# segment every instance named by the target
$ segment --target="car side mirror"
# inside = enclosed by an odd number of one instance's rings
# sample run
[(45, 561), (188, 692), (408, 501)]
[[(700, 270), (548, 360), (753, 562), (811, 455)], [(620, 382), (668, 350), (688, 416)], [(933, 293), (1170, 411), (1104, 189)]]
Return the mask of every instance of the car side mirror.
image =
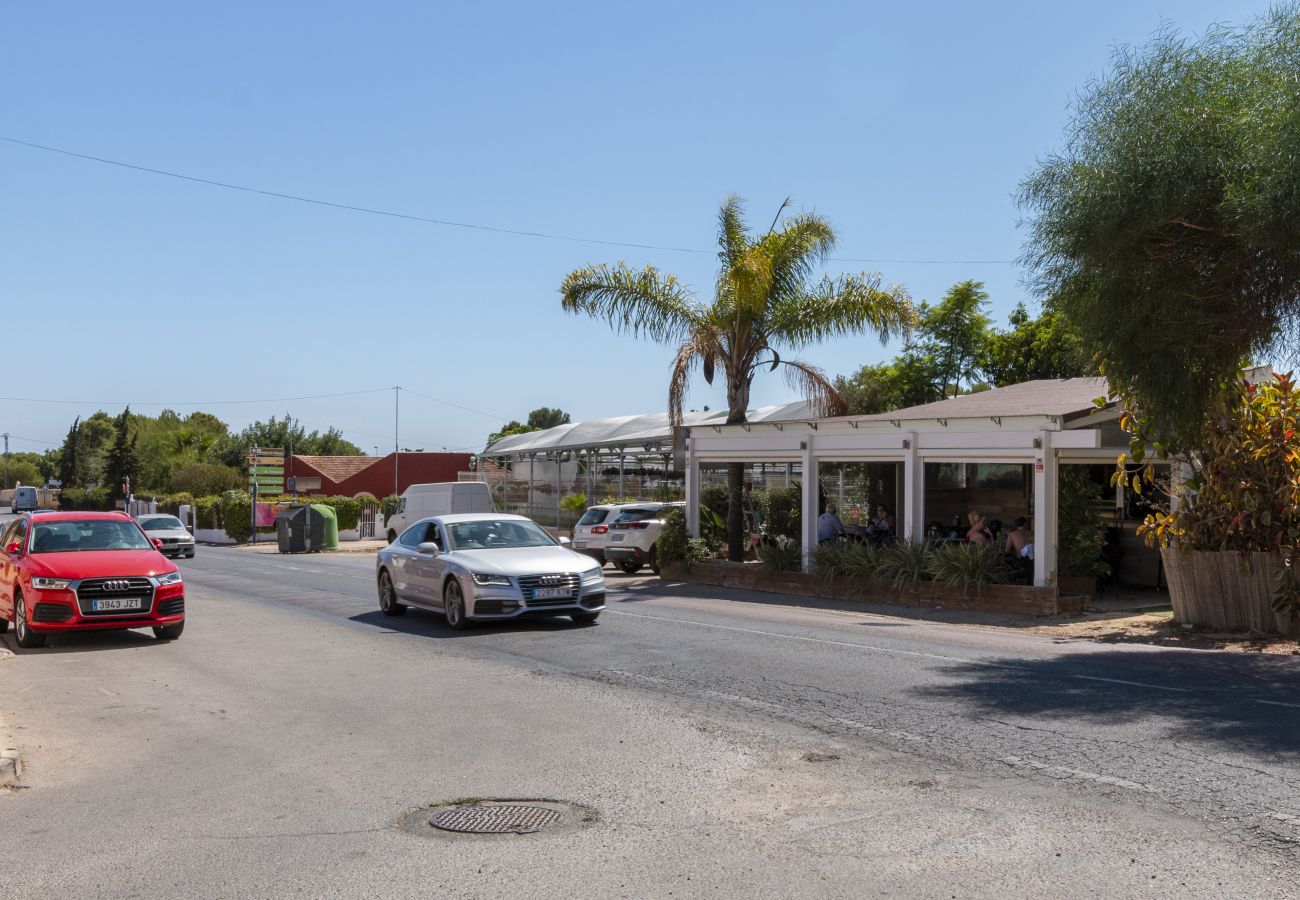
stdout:
[(440, 553), (440, 548), (438, 544), (434, 542), (423, 542), (416, 546), (416, 552), (434, 557)]
[(6, 545), (4, 549), (6, 553), (13, 556), (17, 556), (21, 555), (21, 542), (14, 541)]
[(152, 538), (151, 542), (155, 548), (161, 550), (164, 545), (162, 539), (156, 538)]

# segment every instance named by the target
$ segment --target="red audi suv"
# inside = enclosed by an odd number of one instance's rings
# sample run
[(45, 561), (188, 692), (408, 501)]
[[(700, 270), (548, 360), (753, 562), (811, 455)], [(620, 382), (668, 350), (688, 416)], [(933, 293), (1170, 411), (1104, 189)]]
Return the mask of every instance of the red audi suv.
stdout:
[(152, 627), (157, 638), (168, 641), (180, 637), (184, 626), (184, 587), (181, 574), (131, 518), (121, 513), (71, 512), (35, 512), (8, 523), (0, 534), (0, 633), (13, 621), (18, 645), (25, 648), (41, 647), (50, 632)]

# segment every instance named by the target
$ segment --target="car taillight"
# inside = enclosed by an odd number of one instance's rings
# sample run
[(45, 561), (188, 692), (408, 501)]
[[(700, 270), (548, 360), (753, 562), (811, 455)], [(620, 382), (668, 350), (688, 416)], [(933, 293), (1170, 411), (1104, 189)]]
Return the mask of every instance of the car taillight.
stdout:
[(608, 533), (608, 527), (601, 525), (599, 526), (594, 526), (590, 529), (592, 534), (604, 534)]

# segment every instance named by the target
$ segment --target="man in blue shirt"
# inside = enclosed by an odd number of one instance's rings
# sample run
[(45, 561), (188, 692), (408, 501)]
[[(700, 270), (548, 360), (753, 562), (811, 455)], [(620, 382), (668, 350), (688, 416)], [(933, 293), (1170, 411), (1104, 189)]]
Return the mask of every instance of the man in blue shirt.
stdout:
[(843, 533), (843, 526), (837, 514), (837, 506), (832, 502), (827, 502), (825, 511), (818, 519), (818, 543), (824, 543), (835, 540)]

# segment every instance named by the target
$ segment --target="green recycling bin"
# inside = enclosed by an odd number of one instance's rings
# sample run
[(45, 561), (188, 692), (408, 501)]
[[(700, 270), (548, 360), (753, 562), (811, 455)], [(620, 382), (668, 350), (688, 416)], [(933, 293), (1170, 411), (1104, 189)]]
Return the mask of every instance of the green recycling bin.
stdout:
[(312, 508), (321, 513), (324, 518), (324, 539), (320, 549), (329, 550), (335, 550), (339, 548), (338, 526), (336, 512), (332, 507), (320, 504), (313, 504)]

